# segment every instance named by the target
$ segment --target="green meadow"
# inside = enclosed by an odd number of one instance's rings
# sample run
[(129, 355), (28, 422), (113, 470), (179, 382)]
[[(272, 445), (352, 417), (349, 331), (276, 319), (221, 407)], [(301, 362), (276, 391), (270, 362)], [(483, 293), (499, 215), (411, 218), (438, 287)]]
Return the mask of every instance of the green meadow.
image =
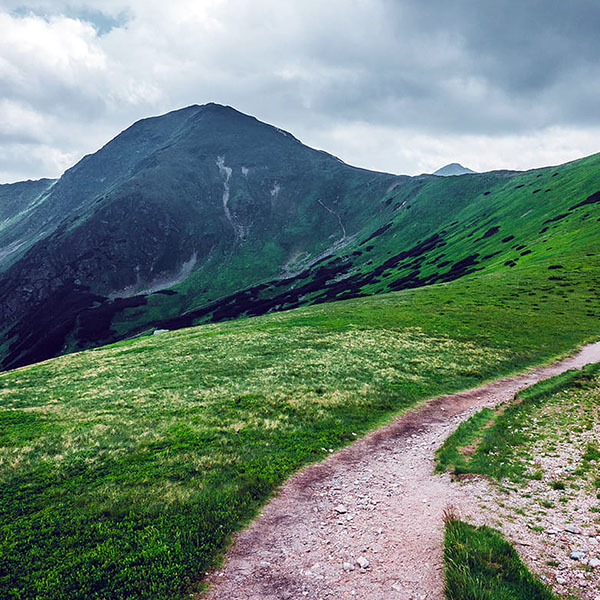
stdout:
[(510, 270), (469, 276), (451, 283), (328, 304), (155, 335), (71, 355), (0, 374), (0, 597), (8, 599), (176, 599), (201, 588), (202, 573), (218, 562), (231, 533), (246, 524), (280, 484), (301, 466), (318, 460), (425, 398), (461, 389), (570, 353), (576, 346), (600, 336), (596, 257), (587, 257), (572, 265), (565, 261), (559, 282), (547, 268)]

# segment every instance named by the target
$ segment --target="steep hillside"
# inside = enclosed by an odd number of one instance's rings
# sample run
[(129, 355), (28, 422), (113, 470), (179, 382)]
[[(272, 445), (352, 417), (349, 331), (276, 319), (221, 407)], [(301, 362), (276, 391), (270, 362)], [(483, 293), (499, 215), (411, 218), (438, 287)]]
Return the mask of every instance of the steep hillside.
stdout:
[(28, 216), (35, 208), (54, 183), (54, 180), (44, 179), (36, 181), (30, 181), (0, 185), (0, 269), (4, 269), (28, 242), (31, 231), (20, 237), (13, 234), (18, 223), (26, 221)]
[[(347, 244), (367, 223), (373, 204), (397, 178), (350, 167), (332, 156), (305, 147), (291, 135), (227, 107), (213, 105), (195, 106), (134, 124), (97, 153), (87, 157), (67, 172), (30, 211), (13, 220), (2, 248), (17, 248), (10, 261), (0, 262), (0, 322), (4, 324), (4, 367), (58, 354), (70, 345), (89, 346), (114, 337), (110, 329), (111, 313), (146, 304), (148, 295), (185, 282), (168, 304), (155, 312), (162, 317), (176, 314), (265, 279), (289, 272)], [(143, 314), (135, 323), (148, 320)]]
[(3, 235), (9, 225), (10, 220), (14, 219), (25, 211), (31, 208), (31, 204), (50, 188), (54, 181), (50, 179), (43, 179), (35, 181), (28, 181), (11, 184), (6, 184), (0, 185), (0, 216)]
[[(600, 195), (599, 188), (600, 154), (570, 164), (518, 174), (501, 172), (452, 178), (420, 178), (404, 179), (396, 183), (376, 206), (368, 227), (345, 247), (295, 275), (265, 281), (174, 319), (155, 321), (154, 326), (171, 329), (206, 321), (262, 314), (269, 311), (419, 287), (450, 281), (478, 272), (501, 273), (520, 267), (538, 269), (549, 274), (548, 286), (560, 287), (564, 274), (585, 255), (595, 256), (600, 250), (599, 224), (600, 216)], [(117, 329), (127, 334), (136, 314), (132, 311), (112, 321)], [(168, 303), (170, 299), (154, 296), (147, 301), (151, 309)]]
[(497, 172), (450, 177), (402, 177), (356, 169), (325, 153), (307, 148), (291, 135), (227, 107), (212, 104), (192, 107), (136, 123), (97, 153), (84, 159), (37, 199), (32, 209), (16, 217), (2, 250), (11, 249), (10, 258), (0, 262), (0, 356), (3, 368), (10, 368), (66, 352), (112, 342), (156, 328), (170, 329), (307, 305), (447, 282), (479, 272), (503, 272), (519, 266), (556, 270), (551, 285), (559, 285), (562, 267), (568, 268), (569, 257), (598, 251), (598, 220), (600, 216), (600, 155), (556, 167), (520, 173)]

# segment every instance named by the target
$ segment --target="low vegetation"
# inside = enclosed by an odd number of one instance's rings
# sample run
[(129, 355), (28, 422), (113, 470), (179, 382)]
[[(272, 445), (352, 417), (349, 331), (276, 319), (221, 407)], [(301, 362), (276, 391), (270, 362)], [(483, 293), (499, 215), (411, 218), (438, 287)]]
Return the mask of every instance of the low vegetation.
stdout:
[[(0, 556), (0, 597), (10, 600), (127, 599), (169, 599), (198, 588), (202, 573), (215, 564), (231, 533), (252, 518), (277, 485), (302, 465), (319, 459), (426, 397), (466, 388), (534, 363), (547, 361), (600, 334), (599, 305), (587, 268), (572, 268), (565, 275), (569, 292), (546, 285), (546, 272), (511, 271), (503, 276), (482, 275), (432, 287), (311, 307), (261, 317), (164, 333), (60, 358), (0, 375)], [(544, 310), (538, 308), (543, 294)]]
[[(513, 402), (494, 410), (481, 411), (460, 426), (437, 453), (439, 471), (449, 469), (458, 475), (467, 473), (484, 475), (499, 484), (489, 493), (478, 497), (492, 522), (524, 542), (521, 548), (527, 563), (552, 584), (557, 592), (571, 598), (585, 596), (585, 590), (597, 589), (600, 575), (597, 570), (599, 513), (600, 460), (600, 423), (598, 408), (600, 401), (600, 363), (564, 373), (520, 392)], [(491, 598), (506, 596), (493, 595), (449, 596), (447, 597)], [(464, 551), (463, 559), (471, 561), (470, 555), (478, 550), (471, 548)], [(483, 577), (486, 586), (491, 585), (492, 573)], [(465, 572), (464, 576), (468, 579), (472, 576)]]
[[(600, 372), (600, 364), (586, 366), (581, 370), (572, 370), (541, 382), (520, 392), (511, 403), (492, 409), (484, 409), (460, 425), (436, 453), (438, 472), (448, 470), (457, 475), (475, 473), (490, 476), (498, 480), (507, 478), (514, 482), (522, 482), (526, 479), (542, 480), (545, 474), (538, 466), (538, 452), (551, 453), (558, 442), (569, 441), (569, 436), (591, 430), (596, 420), (598, 388), (598, 376)], [(599, 453), (596, 443), (580, 440), (582, 460), (579, 470), (588, 470), (591, 463), (595, 464)], [(565, 490), (565, 481), (553, 480), (548, 483), (555, 490)], [(545, 449), (535, 448), (540, 441), (544, 441)]]
[(476, 527), (451, 516), (446, 522), (444, 549), (445, 575), (445, 600), (557, 600), (550, 589), (535, 577), (522, 562), (511, 544), (507, 542), (499, 531), (486, 526)]

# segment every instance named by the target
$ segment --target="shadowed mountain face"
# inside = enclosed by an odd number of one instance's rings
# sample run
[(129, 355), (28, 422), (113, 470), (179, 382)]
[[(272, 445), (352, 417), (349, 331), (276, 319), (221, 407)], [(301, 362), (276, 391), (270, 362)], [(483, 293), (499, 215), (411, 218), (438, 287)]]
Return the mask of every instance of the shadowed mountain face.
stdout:
[[(185, 284), (164, 307), (151, 312), (154, 317), (173, 315), (265, 279), (295, 270), (344, 245), (360, 230), (374, 203), (397, 178), (353, 168), (327, 154), (307, 148), (289, 134), (224, 106), (194, 106), (134, 124), (95, 154), (84, 158), (57, 181), (11, 185), (4, 196), (0, 187), (0, 215), (5, 221), (0, 236), (0, 321), (4, 326), (6, 366), (50, 356), (67, 348), (87, 346), (113, 337), (110, 314), (146, 304), (146, 295)], [(131, 319), (142, 324), (145, 317)]]
[(445, 282), (485, 269), (492, 272), (551, 260), (566, 244), (573, 248), (573, 231), (577, 229), (577, 252), (597, 237), (598, 156), (560, 167), (523, 173), (497, 172), (454, 178), (396, 176), (354, 168), (325, 153), (308, 148), (291, 135), (227, 107), (211, 104), (191, 107), (134, 124), (93, 155), (87, 156), (59, 179), (0, 186), (0, 360), (6, 369), (66, 352), (110, 342), (156, 328), (174, 328), (299, 306)]

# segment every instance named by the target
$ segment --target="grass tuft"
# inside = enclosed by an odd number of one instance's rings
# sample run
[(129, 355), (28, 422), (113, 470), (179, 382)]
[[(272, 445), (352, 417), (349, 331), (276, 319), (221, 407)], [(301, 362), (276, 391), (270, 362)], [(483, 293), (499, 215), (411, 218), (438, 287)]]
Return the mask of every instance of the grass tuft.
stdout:
[(499, 531), (486, 526), (475, 527), (452, 516), (446, 519), (444, 547), (445, 579), (445, 587), (444, 591), (446, 600), (556, 600), (556, 596), (542, 582), (535, 578), (522, 562), (512, 545), (504, 539)]

